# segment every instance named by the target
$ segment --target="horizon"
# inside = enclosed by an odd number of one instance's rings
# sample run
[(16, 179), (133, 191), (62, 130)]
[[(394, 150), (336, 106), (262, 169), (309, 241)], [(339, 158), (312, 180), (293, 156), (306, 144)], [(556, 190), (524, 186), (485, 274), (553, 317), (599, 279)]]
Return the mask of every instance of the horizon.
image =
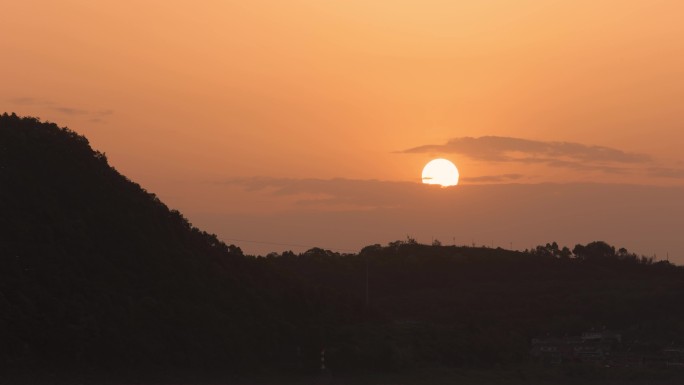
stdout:
[[(426, 243), (433, 238), (462, 242), (523, 249), (554, 241), (568, 246), (601, 239), (640, 254), (684, 262), (684, 245), (679, 234), (684, 227), (684, 209), (678, 195), (684, 192), (684, 156), (682, 152), (684, 111), (679, 104), (684, 86), (684, 54), (676, 42), (684, 39), (684, 28), (676, 16), (684, 10), (680, 2), (611, 1), (595, 3), (521, 1), (516, 3), (380, 2), (321, 3), (316, 1), (188, 4), (181, 1), (138, 4), (76, 0), (58, 4), (48, 1), (6, 4), (6, 13), (14, 15), (0, 26), (0, 46), (7, 54), (0, 67), (8, 76), (0, 92), (3, 109), (25, 116), (38, 116), (85, 135), (96, 149), (106, 153), (113, 167), (185, 214), (193, 224), (226, 240), (245, 240), (346, 249), (413, 236)], [(460, 172), (459, 185), (439, 192), (420, 185), (422, 167), (435, 157), (453, 161)], [(272, 251), (255, 243), (235, 241), (246, 253), (263, 254)], [(563, 182), (572, 192), (543, 194), (541, 185)], [(501, 192), (518, 185), (537, 200), (533, 201), (520, 192), (510, 199)], [(445, 193), (464, 201), (444, 199)], [(517, 225), (524, 216), (525, 231)], [(575, 214), (588, 216), (585, 224)], [(481, 194), (469, 194), (475, 185)]]

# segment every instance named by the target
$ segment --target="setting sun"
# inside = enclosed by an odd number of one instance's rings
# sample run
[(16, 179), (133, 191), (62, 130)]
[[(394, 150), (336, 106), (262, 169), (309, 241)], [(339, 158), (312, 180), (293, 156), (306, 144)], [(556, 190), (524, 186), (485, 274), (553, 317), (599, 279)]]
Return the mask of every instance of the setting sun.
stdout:
[(454, 186), (458, 184), (459, 176), (458, 168), (450, 161), (445, 159), (439, 158), (440, 159), (435, 159), (426, 164), (422, 172), (422, 182), (425, 184), (437, 184), (443, 187)]

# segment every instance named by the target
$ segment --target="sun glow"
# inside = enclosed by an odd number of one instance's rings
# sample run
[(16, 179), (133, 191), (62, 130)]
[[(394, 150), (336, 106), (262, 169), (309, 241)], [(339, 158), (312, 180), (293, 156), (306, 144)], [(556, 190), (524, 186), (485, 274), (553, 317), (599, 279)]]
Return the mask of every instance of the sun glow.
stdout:
[(435, 184), (440, 185), (443, 187), (454, 186), (458, 184), (459, 178), (459, 172), (455, 165), (451, 161), (440, 158), (439, 159), (435, 159), (426, 164), (422, 172), (422, 182), (425, 184)]

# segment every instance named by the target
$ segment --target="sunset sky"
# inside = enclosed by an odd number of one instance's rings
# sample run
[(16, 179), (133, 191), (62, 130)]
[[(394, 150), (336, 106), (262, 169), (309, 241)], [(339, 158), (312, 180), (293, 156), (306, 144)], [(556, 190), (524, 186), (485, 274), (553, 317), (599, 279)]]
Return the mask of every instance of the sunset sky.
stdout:
[[(0, 29), (0, 111), (40, 117), (85, 135), (95, 149), (105, 152), (112, 166), (186, 215), (193, 224), (250, 253), (306, 249), (312, 246), (348, 251), (411, 236), (426, 244), (436, 237), (444, 243), (472, 244), (521, 249), (552, 241), (568, 246), (600, 239), (639, 253), (684, 263), (684, 1), (630, 0), (336, 1), (2, 1)], [(422, 167), (434, 157), (448, 158), (460, 168), (461, 185), (445, 189), (419, 184)]]

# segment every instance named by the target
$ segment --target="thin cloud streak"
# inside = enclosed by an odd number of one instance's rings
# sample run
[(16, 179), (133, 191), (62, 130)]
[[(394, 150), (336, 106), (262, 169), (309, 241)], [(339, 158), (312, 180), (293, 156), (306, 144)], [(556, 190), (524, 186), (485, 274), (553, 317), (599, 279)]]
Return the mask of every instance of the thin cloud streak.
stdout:
[(23, 105), (49, 105), (53, 104), (52, 102), (32, 97), (15, 97), (17, 98), (13, 98), (7, 99), (7, 103), (8, 102), (12, 104)]
[(296, 203), (301, 206), (323, 206), (328, 207), (343, 206), (361, 208), (371, 208), (394, 207), (400, 206), (406, 198), (419, 199), (426, 189), (434, 186), (427, 186), (420, 183), (372, 180), (358, 180), (338, 178), (332, 179), (302, 179), (282, 178), (253, 177), (249, 178), (234, 178), (220, 183), (222, 184), (239, 186), (249, 192), (264, 192), (277, 197), (298, 197)]
[(648, 169), (649, 174), (656, 177), (668, 178), (679, 179), (684, 179), (684, 168), (679, 168), (657, 167), (652, 167)]
[(32, 97), (19, 97), (7, 99), (10, 104), (25, 106), (33, 106), (46, 108), (61, 114), (69, 116), (79, 116), (88, 117), (88, 121), (95, 123), (101, 123), (106, 122), (106, 117), (111, 115), (115, 112), (111, 109), (90, 110), (68, 106), (59, 105), (49, 100)]
[(524, 175), (520, 174), (503, 174), (499, 175), (489, 175), (470, 177), (463, 177), (459, 179), (464, 182), (475, 183), (497, 183), (515, 181), (524, 178)]
[(89, 114), (89, 111), (84, 110), (75, 108), (67, 107), (54, 107), (53, 110), (60, 112), (67, 115), (84, 115)]

